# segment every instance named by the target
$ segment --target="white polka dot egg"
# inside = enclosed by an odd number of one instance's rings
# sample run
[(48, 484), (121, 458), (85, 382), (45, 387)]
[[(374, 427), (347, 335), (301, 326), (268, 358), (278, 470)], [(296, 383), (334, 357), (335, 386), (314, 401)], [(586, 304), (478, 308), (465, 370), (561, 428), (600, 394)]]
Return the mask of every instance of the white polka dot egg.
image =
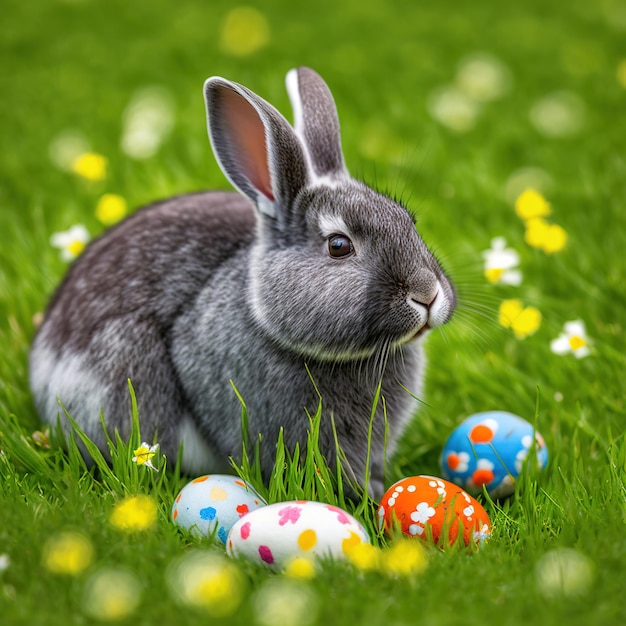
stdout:
[(474, 414), (464, 421), (453, 431), (444, 447), (441, 458), (442, 473), (444, 477), (461, 486), (471, 494), (481, 493), (484, 485), (491, 497), (504, 497), (513, 493), (515, 480), (519, 475), (531, 449), (535, 450), (538, 467), (543, 468), (547, 463), (548, 453), (544, 440), (529, 422), (514, 414), (502, 411), (491, 411)]
[(197, 535), (206, 536), (214, 535), (224, 544), (230, 530), (235, 523), (247, 513), (265, 505), (265, 503), (252, 488), (236, 476), (215, 474), (202, 476), (191, 481), (178, 494), (173, 505), (171, 513), (172, 520), (178, 525)]
[(342, 509), (332, 505), (310, 501), (293, 501), (273, 504), (253, 511), (237, 522), (231, 529), (226, 546), (228, 554), (232, 556), (241, 556), (278, 569), (286, 565), (293, 559), (299, 557), (309, 558), (331, 556), (335, 558), (344, 558), (354, 546), (370, 542), (369, 536), (361, 524), (353, 517)]

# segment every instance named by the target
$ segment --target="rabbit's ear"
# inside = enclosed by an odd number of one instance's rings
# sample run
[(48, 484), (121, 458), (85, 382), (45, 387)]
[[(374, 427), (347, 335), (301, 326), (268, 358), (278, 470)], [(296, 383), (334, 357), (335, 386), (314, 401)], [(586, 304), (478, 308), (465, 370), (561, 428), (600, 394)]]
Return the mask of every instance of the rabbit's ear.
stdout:
[(282, 222), (286, 212), (298, 193), (308, 182), (306, 159), (302, 145), (289, 123), (274, 107), (241, 85), (214, 76), (205, 82), (204, 90), (207, 113), (209, 135), (214, 152), (222, 170), (233, 185), (252, 200), (262, 212)]
[(306, 67), (289, 70), (286, 79), (286, 85), (294, 113), (294, 126), (308, 153), (314, 173), (318, 176), (344, 177), (348, 175), (342, 152), (339, 120), (334, 100), (328, 86), (317, 73)]

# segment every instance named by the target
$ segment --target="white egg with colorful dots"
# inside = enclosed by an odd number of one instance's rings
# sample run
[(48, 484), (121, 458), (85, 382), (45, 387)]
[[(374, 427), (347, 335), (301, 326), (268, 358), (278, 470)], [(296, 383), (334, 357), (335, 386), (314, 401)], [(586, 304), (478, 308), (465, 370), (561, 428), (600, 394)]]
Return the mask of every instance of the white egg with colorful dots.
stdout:
[(355, 547), (364, 543), (371, 543), (364, 526), (351, 515), (342, 509), (332, 505), (311, 501), (291, 501), (277, 503), (255, 510), (239, 521), (232, 528), (226, 544), (227, 554), (237, 557), (241, 556), (279, 570), (296, 558), (313, 559), (319, 557), (343, 558)]
[(232, 526), (242, 517), (249, 512), (265, 506), (265, 503), (252, 487), (236, 476), (215, 474), (202, 476), (193, 480), (183, 487), (175, 499), (171, 513), (171, 518), (177, 525), (189, 530), (194, 534), (205, 536), (214, 536), (224, 544)]
[(514, 492), (514, 484), (520, 473), (531, 449), (535, 450), (538, 468), (545, 468), (548, 458), (548, 451), (543, 438), (529, 422), (518, 416), (504, 411), (490, 411), (474, 414), (461, 423), (448, 438), (441, 455), (441, 465), (443, 477), (461, 486), (472, 495), (482, 492), (484, 486), (491, 497), (497, 498), (509, 496)]

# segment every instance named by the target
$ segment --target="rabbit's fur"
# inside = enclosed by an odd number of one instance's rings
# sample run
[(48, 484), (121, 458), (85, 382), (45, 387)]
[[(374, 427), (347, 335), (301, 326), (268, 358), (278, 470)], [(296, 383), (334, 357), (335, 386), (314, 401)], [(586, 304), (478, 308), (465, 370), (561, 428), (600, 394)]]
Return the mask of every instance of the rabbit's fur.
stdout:
[[(325, 82), (311, 69), (300, 68), (287, 74), (287, 85), (295, 116), (294, 129), (272, 106), (242, 86), (216, 77), (205, 82), (209, 135), (216, 156), (226, 176), (241, 193), (211, 192), (183, 195), (143, 208), (90, 244), (73, 265), (51, 301), (31, 351), (31, 386), (40, 415), (55, 424), (62, 404), (100, 448), (106, 448), (99, 417), (101, 409), (110, 428), (129, 435), (129, 378), (137, 394), (144, 438), (158, 437), (162, 450), (174, 459), (183, 442), (183, 466), (188, 472), (215, 471), (227, 467), (228, 457), (241, 454), (241, 405), (229, 381), (234, 384), (247, 404), (251, 442), (262, 433), (261, 460), (267, 474), (273, 465), (276, 439), (282, 426), (287, 445), (304, 444), (309, 423), (306, 411), (315, 414), (321, 394), (323, 410), (319, 444), (330, 463), (335, 459), (334, 425), (351, 470), (362, 484), (365, 475), (368, 424), (379, 381), (388, 418), (388, 453), (392, 450), (417, 405), (411, 394), (420, 395), (424, 364), (421, 342), (425, 331), (448, 321), (455, 307), (455, 295), (449, 280), (418, 234), (405, 208), (350, 177), (344, 165), (335, 105)], [(382, 494), (385, 427), (381, 402), (372, 426), (370, 491), (376, 498)]]

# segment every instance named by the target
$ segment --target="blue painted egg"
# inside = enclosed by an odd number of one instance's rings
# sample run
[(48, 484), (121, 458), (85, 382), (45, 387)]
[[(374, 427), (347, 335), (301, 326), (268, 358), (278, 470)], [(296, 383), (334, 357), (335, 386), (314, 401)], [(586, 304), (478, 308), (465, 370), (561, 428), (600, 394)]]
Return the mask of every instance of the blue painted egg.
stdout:
[(539, 468), (545, 468), (548, 458), (548, 453), (544, 440), (531, 424), (519, 416), (503, 411), (490, 411), (474, 414), (461, 423), (451, 434), (442, 451), (441, 464), (443, 477), (457, 484), (473, 495), (480, 493), (485, 485), (490, 496), (496, 498), (506, 497), (514, 492), (514, 484), (522, 469), (523, 465), (534, 442)]
[(214, 535), (224, 544), (229, 532), (233, 525), (247, 513), (265, 505), (260, 496), (246, 483), (236, 476), (215, 474), (202, 476), (193, 480), (182, 488), (175, 500), (171, 512), (172, 520), (178, 525), (198, 535), (205, 536)]

